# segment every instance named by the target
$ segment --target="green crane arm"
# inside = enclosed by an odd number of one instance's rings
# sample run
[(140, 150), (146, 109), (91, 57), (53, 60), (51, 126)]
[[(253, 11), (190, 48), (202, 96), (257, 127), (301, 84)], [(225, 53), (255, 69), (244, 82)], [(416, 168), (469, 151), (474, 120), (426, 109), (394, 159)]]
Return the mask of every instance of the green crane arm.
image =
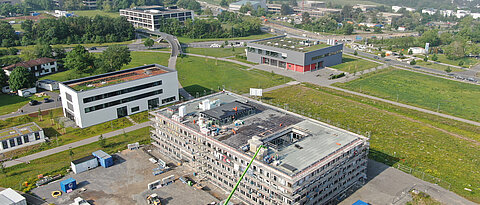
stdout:
[(260, 145), (253, 157), (249, 163), (239, 179), (233, 189), (229, 195), (227, 199), (224, 203), (224, 205), (227, 205), (237, 188), (251, 165), (259, 152), (262, 147), (263, 149), (263, 145)]

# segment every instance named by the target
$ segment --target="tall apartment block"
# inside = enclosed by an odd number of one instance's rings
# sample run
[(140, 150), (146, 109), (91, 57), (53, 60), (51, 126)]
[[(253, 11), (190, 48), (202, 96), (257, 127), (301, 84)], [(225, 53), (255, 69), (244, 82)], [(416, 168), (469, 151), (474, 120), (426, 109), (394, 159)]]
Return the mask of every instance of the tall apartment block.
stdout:
[(369, 148), (368, 138), (288, 111), (228, 92), (222, 92), (189, 101), (156, 111), (150, 112), (153, 127), (151, 137), (155, 146), (163, 153), (192, 167), (201, 180), (207, 180), (227, 192), (231, 191), (257, 150), (261, 146), (259, 153), (235, 193), (235, 197), (247, 204), (290, 204), (294, 205), (327, 203), (353, 185), (366, 179), (367, 155)]
[(194, 19), (194, 13), (192, 10), (176, 9), (170, 9), (162, 7), (156, 6), (146, 6), (142, 7), (137, 7), (130, 9), (120, 9), (120, 16), (125, 16), (129, 22), (130, 22), (136, 27), (141, 27), (153, 31), (159, 28), (161, 23), (160, 19), (177, 19), (182, 22), (188, 19)]

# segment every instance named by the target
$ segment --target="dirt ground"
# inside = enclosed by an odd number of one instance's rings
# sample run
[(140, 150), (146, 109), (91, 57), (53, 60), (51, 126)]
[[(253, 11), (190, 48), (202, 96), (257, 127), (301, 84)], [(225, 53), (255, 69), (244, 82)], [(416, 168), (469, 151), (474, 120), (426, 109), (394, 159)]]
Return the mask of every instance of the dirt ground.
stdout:
[[(76, 197), (81, 197), (92, 204), (110, 205), (125, 204), (146, 204), (146, 197), (153, 193), (157, 193), (160, 197), (163, 204), (187, 204), (191, 205), (198, 204), (207, 204), (220, 201), (206, 191), (196, 189), (185, 184), (178, 180), (178, 177), (188, 175), (194, 172), (187, 166), (174, 167), (172, 162), (168, 158), (158, 157), (166, 161), (168, 165), (172, 165), (172, 169), (155, 177), (151, 171), (158, 166), (147, 160), (151, 157), (142, 150), (125, 150), (121, 152), (113, 155), (115, 164), (112, 167), (106, 168), (100, 166), (91, 170), (77, 174), (70, 174), (58, 181), (37, 188), (31, 191), (42, 198), (46, 199), (48, 203), (61, 204), (71, 204)], [(70, 193), (64, 193), (56, 199), (51, 196), (52, 191), (60, 190), (60, 181), (70, 177), (76, 179), (78, 188)], [(147, 190), (148, 183), (167, 177), (173, 174), (177, 180), (172, 184), (153, 190)], [(150, 152), (156, 157), (155, 151)], [(223, 197), (224, 193), (218, 194)]]

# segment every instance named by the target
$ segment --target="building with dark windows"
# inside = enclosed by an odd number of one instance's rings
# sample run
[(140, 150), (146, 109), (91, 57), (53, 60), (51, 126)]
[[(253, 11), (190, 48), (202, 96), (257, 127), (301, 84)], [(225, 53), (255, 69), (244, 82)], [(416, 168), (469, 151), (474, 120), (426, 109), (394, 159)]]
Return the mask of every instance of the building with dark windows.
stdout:
[(326, 67), (337, 65), (342, 63), (343, 44), (338, 44), (334, 41), (330, 40), (326, 43), (314, 40), (302, 39), (284, 36), (279, 36), (249, 42), (246, 50), (247, 60), (255, 63), (271, 65), (280, 69), (285, 69), (300, 72), (312, 71)]
[(293, 205), (314, 204), (327, 204), (352, 186), (366, 179), (367, 157), (369, 147), (368, 138), (261, 102), (228, 92), (220, 92), (155, 111), (150, 112), (152, 122), (151, 139), (160, 152), (193, 168), (197, 178), (193, 179), (198, 182), (207, 181), (214, 184), (229, 194), (258, 149), (259, 153), (233, 196), (247, 204), (289, 204)]
[(0, 131), (0, 153), (9, 151), (23, 147), (43, 142), (46, 140), (43, 129), (34, 122), (16, 126), (1, 130)]
[(82, 128), (101, 123), (165, 105), (179, 100), (178, 91), (178, 85), (177, 72), (164, 66), (153, 64), (144, 66), (77, 79), (59, 83), (60, 93), (64, 115), (74, 121), (78, 126)]
[(162, 22), (161, 19), (176, 19), (182, 22), (188, 19), (194, 20), (194, 13), (192, 10), (178, 9), (172, 9), (166, 8), (159, 6), (144, 6), (142, 7), (137, 7), (130, 9), (120, 9), (120, 16), (125, 16), (127, 20), (132, 23), (135, 27), (139, 27), (147, 29), (153, 31), (159, 28)]
[(38, 58), (40, 59), (29, 60), (31, 61), (19, 62), (2, 68), (8, 76), (11, 72), (18, 67), (23, 67), (27, 68), (32, 72), (33, 72), (36, 77), (38, 77), (46, 75), (53, 73), (58, 72), (57, 64), (57, 60), (56, 59), (48, 58)]

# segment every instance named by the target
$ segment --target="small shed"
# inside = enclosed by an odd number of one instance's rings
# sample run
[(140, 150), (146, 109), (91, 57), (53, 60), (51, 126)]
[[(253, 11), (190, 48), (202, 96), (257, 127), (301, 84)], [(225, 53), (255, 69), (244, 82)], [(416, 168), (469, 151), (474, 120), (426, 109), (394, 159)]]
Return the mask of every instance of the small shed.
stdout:
[(60, 187), (63, 192), (68, 193), (72, 191), (77, 188), (77, 184), (75, 179), (71, 178), (69, 178), (60, 182)]
[(0, 204), (5, 205), (27, 205), (26, 199), (23, 196), (12, 189), (10, 188), (9, 188), (0, 192)]
[(71, 164), (71, 166), (74, 173), (76, 174), (98, 167), (98, 162), (96, 157), (91, 155), (72, 161)]
[(101, 150), (99, 150), (92, 153), (92, 155), (96, 157), (100, 163), (101, 166), (107, 168), (113, 165), (113, 160), (112, 156), (108, 154)]

